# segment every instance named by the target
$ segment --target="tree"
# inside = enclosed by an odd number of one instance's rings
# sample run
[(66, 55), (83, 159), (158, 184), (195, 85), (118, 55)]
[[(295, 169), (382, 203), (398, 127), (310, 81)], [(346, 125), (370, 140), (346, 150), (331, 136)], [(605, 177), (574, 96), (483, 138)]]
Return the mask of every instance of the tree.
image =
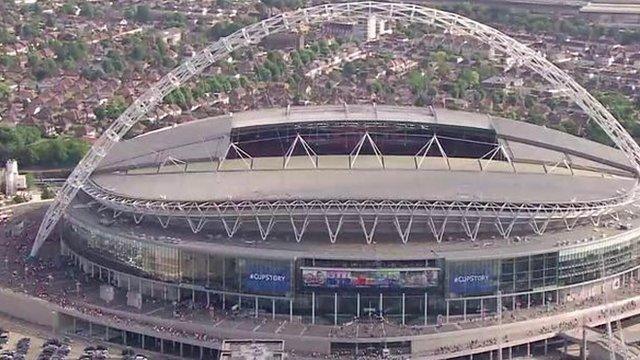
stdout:
[(129, 55), (129, 58), (136, 61), (140, 61), (145, 59), (147, 55), (147, 47), (143, 44), (139, 42), (135, 44), (132, 50)]
[(222, 37), (225, 37), (237, 31), (242, 28), (241, 24), (236, 22), (222, 21), (215, 24), (209, 31), (208, 35), (212, 40), (216, 40)]
[(20, 32), (20, 36), (23, 38), (30, 39), (36, 37), (41, 34), (40, 33), (40, 29), (32, 24), (28, 23), (21, 25)]
[(15, 195), (12, 199), (12, 203), (14, 204), (18, 204), (27, 202), (29, 200), (23, 195)]
[(51, 199), (55, 197), (55, 191), (54, 191), (48, 186), (44, 186), (41, 193), (41, 199), (45, 200), (47, 199)]
[(152, 18), (151, 11), (148, 5), (137, 5), (133, 16), (134, 19), (141, 22), (149, 22)]
[(61, 10), (64, 14), (69, 15), (75, 15), (76, 9), (76, 5), (73, 3), (67, 2), (61, 6)]
[(4, 27), (0, 27), (0, 44), (4, 44), (7, 45), (15, 43), (17, 40), (16, 36), (8, 31), (8, 29)]
[(96, 10), (94, 5), (90, 3), (87, 2), (83, 2), (80, 6), (80, 16), (82, 16), (88, 18), (94, 18), (96, 15)]
[(5, 82), (0, 81), (0, 100), (8, 99), (11, 93), (11, 90), (8, 84)]
[(169, 14), (165, 15), (164, 20), (167, 27), (185, 27), (186, 25), (186, 16), (183, 14), (178, 12), (174, 12)]
[(94, 109), (94, 113), (99, 121), (106, 119), (116, 119), (126, 108), (126, 103), (124, 99), (120, 96), (116, 96), (105, 104)]
[(353, 62), (349, 62), (345, 63), (342, 69), (342, 75), (346, 78), (350, 78), (358, 72), (358, 68), (356, 66)]
[(408, 74), (407, 78), (407, 82), (409, 87), (414, 95), (417, 95), (427, 89), (428, 83), (429, 85), (429, 80), (425, 73), (417, 70), (413, 70)]

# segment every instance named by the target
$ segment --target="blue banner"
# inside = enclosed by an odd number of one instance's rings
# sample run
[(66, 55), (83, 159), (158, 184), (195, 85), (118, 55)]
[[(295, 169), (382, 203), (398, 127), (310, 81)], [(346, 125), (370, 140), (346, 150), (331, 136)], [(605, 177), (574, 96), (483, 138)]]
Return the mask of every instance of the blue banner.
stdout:
[(255, 293), (272, 294), (284, 294), (290, 291), (291, 275), (291, 270), (289, 265), (276, 265), (247, 261), (243, 274), (242, 285), (244, 291)]
[(496, 279), (493, 262), (488, 262), (477, 261), (475, 262), (470, 262), (454, 263), (449, 266), (449, 292), (459, 295), (474, 295), (494, 293), (496, 289)]

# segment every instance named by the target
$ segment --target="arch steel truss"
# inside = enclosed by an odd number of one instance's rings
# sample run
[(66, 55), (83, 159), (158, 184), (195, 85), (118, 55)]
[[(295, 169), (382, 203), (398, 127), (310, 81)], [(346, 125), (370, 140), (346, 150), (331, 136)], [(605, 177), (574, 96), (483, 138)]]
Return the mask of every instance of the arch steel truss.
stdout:
[(172, 91), (203, 71), (209, 66), (225, 57), (234, 50), (257, 43), (268, 35), (310, 24), (319, 24), (329, 21), (366, 19), (374, 14), (378, 19), (430, 25), (456, 34), (469, 36), (514, 59), (518, 65), (530, 68), (556, 87), (566, 89), (566, 94), (589, 115), (624, 153), (640, 175), (640, 148), (615, 118), (590, 94), (568, 75), (536, 52), (495, 29), (462, 16), (414, 4), (371, 2), (326, 4), (277, 15), (246, 27), (202, 49), (193, 57), (171, 71), (145, 92), (128, 107), (119, 118), (110, 125), (72, 172), (44, 216), (30, 254), (34, 257), (43, 243), (55, 226), (72, 200), (111, 148), (140, 120)]

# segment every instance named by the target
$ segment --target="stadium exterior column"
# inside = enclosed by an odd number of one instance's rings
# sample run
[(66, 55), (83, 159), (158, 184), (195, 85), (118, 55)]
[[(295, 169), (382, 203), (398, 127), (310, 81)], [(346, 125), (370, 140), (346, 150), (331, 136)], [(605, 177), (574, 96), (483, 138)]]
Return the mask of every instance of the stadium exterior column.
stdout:
[(109, 340), (109, 326), (106, 326), (105, 329), (105, 338), (104, 340), (108, 342)]
[(276, 299), (272, 298), (272, 319), (275, 320), (275, 300)]
[(544, 343), (544, 355), (547, 355), (548, 351), (548, 339), (545, 338)]
[(527, 351), (526, 355), (527, 357), (531, 357), (531, 350), (530, 346), (531, 344), (532, 343), (528, 342), (527, 343), (526, 351)]
[(359, 317), (360, 317), (360, 294), (361, 293), (357, 292), (357, 299), (356, 297), (357, 303), (357, 311), (356, 316)]
[(508, 351), (509, 355), (509, 360), (512, 360), (513, 356), (512, 358), (512, 351), (513, 347), (510, 346), (509, 349), (509, 353)]
[(405, 325), (405, 303), (406, 299), (404, 291), (402, 294), (402, 325)]
[[(531, 303), (531, 293), (528, 293), (527, 296), (527, 309), (530, 309)], [(543, 299), (544, 297), (544, 291), (543, 293)]]
[(77, 333), (77, 320), (74, 316), (73, 318), (73, 330), (74, 334)]
[(517, 299), (515, 295), (512, 298), (512, 311), (515, 311), (516, 309), (516, 301)]
[(492, 349), (489, 353), (489, 359), (492, 360), (493, 360), (493, 351)]
[(180, 342), (180, 357), (182, 358), (184, 357), (184, 353), (183, 344), (184, 343)]
[(93, 324), (90, 320), (89, 325), (89, 337), (91, 338), (93, 335)]
[(586, 328), (583, 323), (582, 332), (582, 336), (580, 350), (580, 359), (583, 360), (587, 360), (587, 345), (586, 332)]
[(424, 325), (426, 326), (428, 322), (428, 295), (426, 291), (424, 294)]
[(291, 298), (289, 301), (289, 306), (290, 322), (294, 321), (293, 320), (293, 301)]
[(480, 298), (480, 308), (481, 320), (484, 320), (484, 316), (485, 312), (484, 307), (484, 298)]
[(338, 304), (337, 293), (334, 292), (334, 325), (337, 325), (337, 308)]
[(224, 292), (222, 295), (222, 309), (225, 310), (226, 306), (226, 297)]
[(463, 320), (466, 321), (467, 317), (467, 300), (465, 299), (463, 299)]
[(207, 308), (211, 307), (210, 306), (210, 295), (211, 295), (209, 291), (206, 292), (207, 300)]
[(316, 291), (312, 292), (312, 303), (311, 307), (312, 324), (315, 324), (315, 292)]
[(449, 323), (450, 313), (449, 305), (449, 301), (447, 298), (446, 303), (446, 323)]
[(383, 311), (383, 295), (381, 292), (379, 295), (379, 312), (382, 317)]
[(142, 332), (140, 335), (141, 335), (141, 348), (144, 349), (145, 349), (145, 336)]
[(131, 291), (131, 276), (129, 276), (131, 275), (127, 276), (127, 290), (130, 291)]
[(256, 297), (258, 296), (254, 297), (254, 315), (257, 319), (258, 315), (258, 297)]

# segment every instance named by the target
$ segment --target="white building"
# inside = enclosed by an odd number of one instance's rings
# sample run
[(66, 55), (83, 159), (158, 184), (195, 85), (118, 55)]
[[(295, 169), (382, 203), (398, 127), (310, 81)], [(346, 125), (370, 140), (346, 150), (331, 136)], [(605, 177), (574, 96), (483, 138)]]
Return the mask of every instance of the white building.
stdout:
[(26, 177), (25, 175), (19, 175), (18, 170), (18, 166), (17, 161), (11, 159), (7, 160), (4, 171), (4, 176), (5, 194), (8, 196), (15, 196), (18, 190), (23, 190), (27, 188)]

